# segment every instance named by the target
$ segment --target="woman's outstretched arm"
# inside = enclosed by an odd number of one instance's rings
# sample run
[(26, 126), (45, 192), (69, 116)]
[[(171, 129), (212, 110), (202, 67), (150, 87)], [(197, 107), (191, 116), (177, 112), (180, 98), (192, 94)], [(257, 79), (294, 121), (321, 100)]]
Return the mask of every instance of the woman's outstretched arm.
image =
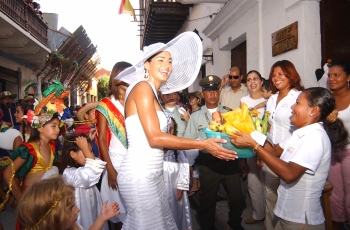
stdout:
[(218, 143), (225, 143), (226, 140), (215, 138), (204, 140), (196, 140), (178, 137), (165, 133), (160, 130), (160, 126), (157, 114), (157, 111), (162, 111), (157, 101), (150, 85), (146, 82), (139, 82), (132, 90), (126, 102), (126, 117), (133, 115), (137, 113), (149, 144), (153, 148), (163, 148), (184, 150), (187, 149), (198, 149), (207, 151), (217, 158), (227, 160), (233, 160), (237, 157), (236, 152), (226, 149), (219, 145)]

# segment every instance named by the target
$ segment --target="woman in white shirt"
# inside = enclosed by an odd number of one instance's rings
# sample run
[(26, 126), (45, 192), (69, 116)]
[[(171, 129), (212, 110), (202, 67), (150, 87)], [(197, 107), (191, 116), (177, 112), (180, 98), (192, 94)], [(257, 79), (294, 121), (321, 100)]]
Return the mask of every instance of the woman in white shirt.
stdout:
[(277, 144), (273, 148), (271, 144), (267, 143), (264, 147), (259, 146), (249, 135), (242, 133), (236, 133), (231, 140), (234, 144), (240, 147), (251, 147), (256, 154), (280, 177), (281, 183), (278, 189), (278, 198), (274, 212), (279, 218), (279, 226), (283, 229), (325, 229), (324, 221), (325, 220), (321, 205), (320, 198), (327, 176), (330, 165), (331, 153), (345, 147), (348, 138), (348, 134), (341, 120), (337, 118), (338, 114), (336, 107), (334, 96), (326, 89), (319, 87), (313, 87), (305, 90), (300, 94), (292, 108), (291, 122), (298, 128), (290, 138)]
[[(350, 226), (350, 184), (349, 180), (350, 170), (350, 142), (346, 147), (337, 152), (332, 155), (331, 164), (328, 177), (328, 181), (334, 186), (330, 196), (333, 225), (333, 230), (341, 230), (343, 222)], [(349, 133), (350, 131), (350, 87), (349, 83), (350, 79), (350, 63), (342, 61), (332, 63), (328, 73), (328, 84), (335, 98), (337, 108), (339, 111), (339, 117), (343, 122)]]
[[(296, 99), (304, 88), (301, 84), (301, 78), (292, 62), (285, 60), (281, 60), (273, 64), (271, 68), (269, 77), (271, 90), (273, 94), (268, 100), (266, 110), (270, 112), (271, 114), (269, 118), (269, 130), (267, 134), (268, 140), (273, 146), (283, 141), (291, 136), (296, 127), (291, 123), (290, 118), (292, 114), (291, 106), (295, 103)], [(265, 225), (267, 229), (274, 229), (278, 219), (275, 216), (273, 211), (277, 200), (277, 191), (280, 181), (278, 177), (268, 166), (264, 165), (259, 161), (260, 164), (263, 168), (264, 176), (263, 183), (265, 183), (266, 209), (266, 214)]]
[[(247, 163), (249, 167), (248, 180), (248, 188), (251, 200), (252, 207), (253, 211), (252, 216), (245, 221), (246, 224), (253, 224), (260, 220), (263, 220), (265, 217), (265, 205), (263, 187), (261, 180), (262, 175), (259, 174), (263, 172), (257, 168), (256, 161), (256, 157), (252, 157), (247, 159)], [(241, 98), (241, 103), (246, 103), (248, 107), (252, 108), (261, 103), (262, 102), (266, 101), (262, 95), (262, 87), (263, 79), (258, 71), (252, 70), (247, 73), (247, 81), (246, 85), (248, 89), (249, 95)], [(261, 113), (257, 116), (261, 119), (264, 114), (265, 108), (261, 108), (257, 110)]]

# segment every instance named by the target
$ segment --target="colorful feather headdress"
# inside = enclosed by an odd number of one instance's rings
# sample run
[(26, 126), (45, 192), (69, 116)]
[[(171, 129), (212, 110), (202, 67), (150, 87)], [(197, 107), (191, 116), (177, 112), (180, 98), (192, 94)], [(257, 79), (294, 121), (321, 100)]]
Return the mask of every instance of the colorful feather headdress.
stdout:
[(63, 100), (69, 95), (69, 91), (65, 89), (58, 79), (52, 80), (53, 84), (48, 87), (43, 93), (43, 99), (36, 105), (34, 110), (28, 110), (26, 118), (33, 128), (40, 128), (49, 121), (55, 116), (62, 117), (65, 109), (64, 101)]

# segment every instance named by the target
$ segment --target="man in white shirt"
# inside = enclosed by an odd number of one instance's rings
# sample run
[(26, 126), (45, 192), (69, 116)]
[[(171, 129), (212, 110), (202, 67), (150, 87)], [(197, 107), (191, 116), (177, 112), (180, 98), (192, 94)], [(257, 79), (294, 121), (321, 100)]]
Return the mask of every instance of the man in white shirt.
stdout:
[[(239, 108), (240, 106), (240, 102), (241, 98), (248, 95), (248, 91), (246, 87), (241, 83), (243, 76), (239, 67), (234, 66), (230, 69), (229, 73), (223, 76), (222, 81), (220, 87), (220, 96), (219, 103), (223, 106), (224, 106), (228, 107), (232, 109)], [(229, 85), (229, 88), (224, 86)]]

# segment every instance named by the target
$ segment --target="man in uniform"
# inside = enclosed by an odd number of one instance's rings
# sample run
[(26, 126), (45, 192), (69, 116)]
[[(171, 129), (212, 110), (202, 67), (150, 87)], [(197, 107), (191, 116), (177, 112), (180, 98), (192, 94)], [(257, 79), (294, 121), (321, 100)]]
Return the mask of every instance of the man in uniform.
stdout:
[[(187, 123), (186, 122), (179, 110), (181, 107), (178, 105), (177, 104), (180, 98), (178, 93), (176, 92), (168, 94), (163, 94), (162, 97), (164, 104), (165, 111), (169, 113), (171, 117), (173, 117), (177, 125), (177, 136), (182, 137), (185, 131)], [(187, 115), (187, 113), (183, 108), (182, 112), (185, 115)]]
[[(200, 167), (200, 177), (201, 191), (199, 195), (200, 205), (198, 212), (202, 230), (211, 230), (215, 229), (214, 223), (215, 219), (216, 198), (220, 183), (222, 183), (228, 196), (228, 203), (230, 208), (228, 225), (235, 230), (242, 230), (241, 221), (241, 215), (245, 207), (245, 201), (241, 189), (240, 169), (239, 167), (239, 163), (244, 174), (248, 174), (248, 168), (246, 159), (228, 161), (219, 159), (204, 151), (200, 151), (199, 155), (196, 160), (196, 162)], [(205, 101), (205, 105), (198, 110), (192, 113), (185, 132), (184, 137), (195, 139), (207, 139), (206, 135), (201, 131), (206, 128), (207, 128), (212, 120), (212, 113), (218, 110), (222, 113), (232, 110), (227, 107), (222, 106), (218, 104), (220, 95), (220, 91), (219, 91), (221, 80), (220, 78), (214, 75), (209, 75), (202, 79), (199, 83), (202, 88), (202, 96)]]

